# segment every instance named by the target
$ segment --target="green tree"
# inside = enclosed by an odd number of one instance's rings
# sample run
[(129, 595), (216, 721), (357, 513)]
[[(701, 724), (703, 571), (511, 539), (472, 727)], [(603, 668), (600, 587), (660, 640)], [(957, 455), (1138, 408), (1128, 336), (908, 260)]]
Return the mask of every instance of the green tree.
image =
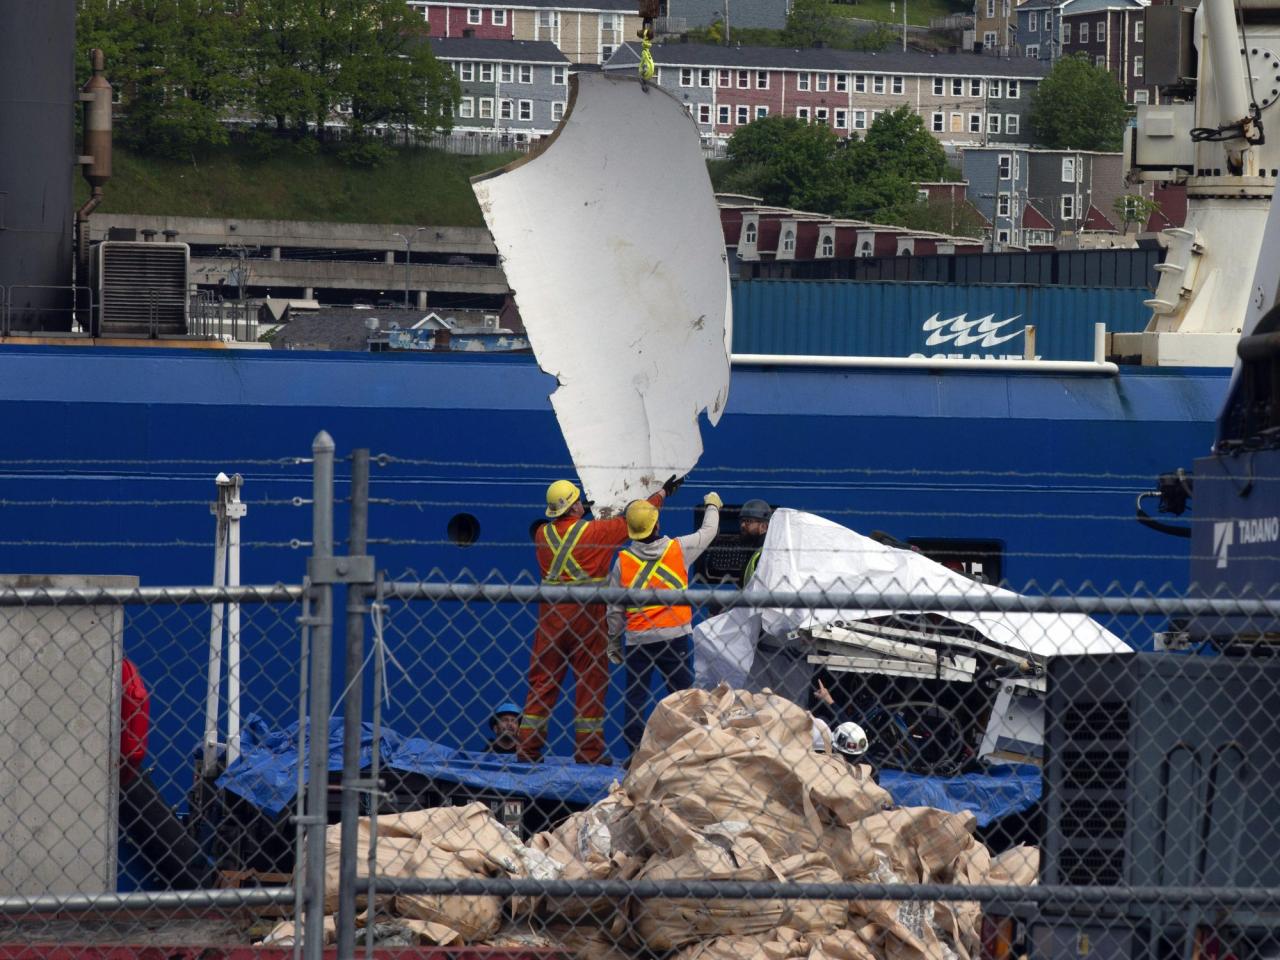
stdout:
[(1121, 233), (1127, 232), (1130, 224), (1144, 225), (1150, 218), (1154, 214), (1160, 210), (1159, 204), (1153, 200), (1139, 194), (1126, 194), (1115, 198), (1112, 207), (1118, 221), (1122, 224)]
[(883, 209), (877, 218), (880, 222), (908, 227), (914, 230), (930, 231), (960, 237), (981, 238), (987, 226), (981, 215), (973, 206), (963, 199), (955, 200), (943, 197), (933, 197), (924, 201), (916, 200), (907, 204)]
[(1114, 151), (1121, 149), (1128, 110), (1121, 86), (1107, 69), (1095, 66), (1082, 54), (1060, 59), (1037, 87), (1032, 97), (1029, 121), (1035, 143), (1046, 148)]

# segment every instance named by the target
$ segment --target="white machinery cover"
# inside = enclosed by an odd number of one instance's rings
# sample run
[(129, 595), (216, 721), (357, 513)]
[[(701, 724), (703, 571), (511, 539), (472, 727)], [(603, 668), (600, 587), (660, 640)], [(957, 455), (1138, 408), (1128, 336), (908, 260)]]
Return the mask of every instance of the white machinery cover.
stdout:
[(560, 382), (550, 399), (586, 495), (603, 512), (620, 510), (629, 500), (649, 496), (669, 475), (688, 473), (703, 452), (698, 419), (703, 410), (714, 426), (723, 411), (728, 394), (730, 317), (728, 270), (720, 221), (695, 122), (676, 98), (651, 85), (646, 93), (636, 79), (577, 72), (571, 76), (570, 100), (564, 122), (541, 151), (472, 182), (539, 365)]
[[(846, 591), (865, 588), (883, 593), (908, 591), (931, 596), (1017, 595), (1013, 592), (971, 580), (918, 553), (888, 546), (824, 518), (784, 507), (773, 514), (756, 572), (750, 584), (752, 589)], [(781, 640), (793, 631), (839, 620), (850, 622), (919, 611), (875, 609), (762, 609), (735, 608), (699, 624), (694, 634), (698, 686), (708, 686), (723, 681), (742, 687), (750, 669), (757, 639), (762, 635)], [(1131, 651), (1126, 643), (1085, 614), (950, 611), (944, 616), (971, 626), (995, 645), (1041, 657)]]

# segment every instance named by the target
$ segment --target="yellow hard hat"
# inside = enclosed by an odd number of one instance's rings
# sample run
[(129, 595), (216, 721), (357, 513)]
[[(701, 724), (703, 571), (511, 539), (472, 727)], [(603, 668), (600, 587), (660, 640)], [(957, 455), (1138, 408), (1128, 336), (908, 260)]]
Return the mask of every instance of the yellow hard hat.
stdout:
[(637, 500), (630, 503), (626, 509), (625, 516), (629, 537), (634, 540), (641, 540), (649, 536), (657, 525), (659, 517), (659, 509), (647, 500)]
[(568, 480), (559, 480), (552, 483), (548, 488), (546, 494), (547, 507), (546, 516), (553, 519), (562, 516), (573, 504), (579, 500), (580, 494), (578, 487)]

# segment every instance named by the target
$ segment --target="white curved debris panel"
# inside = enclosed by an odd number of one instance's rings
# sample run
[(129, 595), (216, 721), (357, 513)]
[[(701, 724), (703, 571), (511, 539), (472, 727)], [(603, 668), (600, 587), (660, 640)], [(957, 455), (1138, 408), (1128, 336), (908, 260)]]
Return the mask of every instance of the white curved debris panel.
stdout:
[(653, 86), (645, 93), (636, 79), (585, 73), (572, 75), (568, 111), (560, 128), (541, 151), (472, 182), (540, 367), (560, 382), (550, 398), (586, 495), (605, 511), (622, 509), (629, 500), (650, 495), (669, 475), (688, 473), (703, 452), (698, 419), (703, 410), (714, 426), (725, 407), (729, 382), (730, 301), (727, 265), (719, 215), (694, 122), (677, 99)]

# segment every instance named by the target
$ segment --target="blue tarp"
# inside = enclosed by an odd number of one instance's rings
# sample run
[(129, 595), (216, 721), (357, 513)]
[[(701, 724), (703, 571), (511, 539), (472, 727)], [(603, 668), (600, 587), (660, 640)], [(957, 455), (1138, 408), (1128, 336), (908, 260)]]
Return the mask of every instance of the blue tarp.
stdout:
[[(522, 763), (503, 755), (463, 751), (421, 738), (406, 738), (384, 728), (381, 737), (380, 762), (385, 767), (482, 790), (586, 806), (605, 797), (613, 780), (622, 780), (626, 772), (620, 767), (577, 764), (566, 758), (550, 757), (538, 764)], [(945, 778), (931, 777), (887, 769), (880, 772), (879, 781), (899, 806), (928, 806), (953, 812), (973, 811), (980, 827), (1031, 807), (1041, 795), (1041, 770), (1033, 765), (998, 765), (982, 773)], [(251, 718), (246, 730), (241, 757), (216, 781), (218, 786), (237, 794), (271, 815), (280, 814), (295, 797), (297, 781), (297, 725), (281, 732), (269, 732)], [(342, 770), (342, 721), (336, 718), (329, 723), (329, 771)], [(366, 768), (372, 761), (372, 727), (362, 726), (361, 765)]]

